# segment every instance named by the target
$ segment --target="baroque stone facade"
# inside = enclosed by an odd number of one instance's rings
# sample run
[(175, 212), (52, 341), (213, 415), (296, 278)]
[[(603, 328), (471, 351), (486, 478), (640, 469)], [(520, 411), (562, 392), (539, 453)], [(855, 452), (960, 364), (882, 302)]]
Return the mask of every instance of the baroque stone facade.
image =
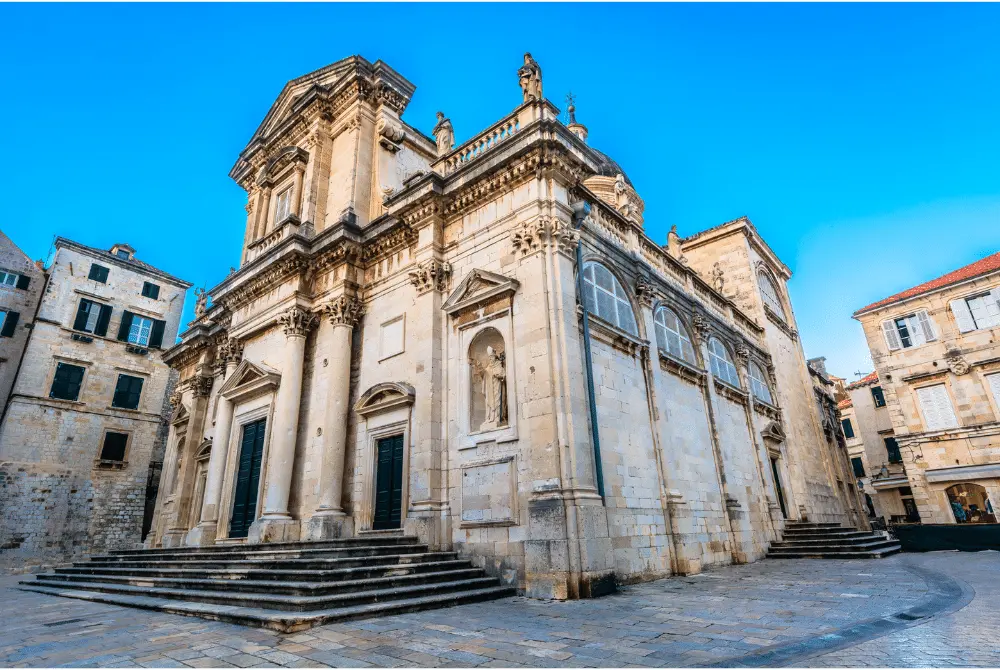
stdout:
[(854, 317), (862, 324), (876, 370), (866, 386), (879, 386), (892, 430), (885, 432), (894, 439), (899, 451), (874, 459), (872, 485), (885, 502), (885, 511), (904, 520), (937, 523), (996, 522), (995, 506), (1000, 497), (1000, 252), (933, 280), (884, 299), (855, 312)]
[(133, 249), (121, 243), (110, 250), (96, 249), (57, 237), (55, 255), (44, 276), (35, 282), (43, 293), (38, 311), (21, 315), (30, 332), (0, 428), (0, 567), (15, 569), (61, 562), (84, 553), (137, 547), (141, 541), (147, 485), (155, 452), (163, 450), (163, 404), (172, 370), (160, 360), (159, 348), (175, 340), (187, 284), (135, 258)]
[[(608, 584), (699, 572), (706, 565), (757, 560), (780, 534), (786, 518), (851, 522), (850, 505), (836, 485), (836, 448), (823, 438), (810, 379), (784, 288), (789, 274), (746, 219), (661, 247), (643, 233), (644, 203), (619, 165), (586, 143), (587, 130), (572, 114), (568, 126), (541, 93), (541, 68), (528, 54), (519, 73), (523, 102), (487, 129), (455, 148), (452, 122), (439, 113), (433, 141), (401, 118), (415, 87), (382, 62), (350, 57), (288, 83), (238, 159), (230, 175), (249, 193), (242, 267), (209, 291), (212, 302), (165, 358), (181, 375), (150, 546), (317, 539), (399, 529), (439, 549), (456, 549), (530, 595), (568, 599), (600, 593)], [(767, 272), (788, 311), (768, 319), (757, 292), (757, 272)], [(710, 274), (720, 260), (725, 282)]]

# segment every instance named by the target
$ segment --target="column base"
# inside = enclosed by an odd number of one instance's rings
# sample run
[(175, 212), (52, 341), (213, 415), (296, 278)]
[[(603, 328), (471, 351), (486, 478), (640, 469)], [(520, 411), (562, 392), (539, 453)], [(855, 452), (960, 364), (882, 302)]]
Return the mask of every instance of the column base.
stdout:
[(161, 541), (161, 546), (164, 548), (171, 548), (184, 546), (184, 541), (187, 533), (181, 529), (169, 529), (164, 534)]
[(302, 525), (302, 539), (308, 541), (326, 540), (354, 536), (354, 522), (353, 517), (348, 516), (341, 511), (323, 511), (315, 514)]
[(263, 517), (253, 522), (249, 529), (247, 543), (252, 544), (288, 542), (294, 542), (300, 540), (300, 520), (284, 517), (271, 518)]
[(206, 522), (202, 521), (196, 526), (188, 532), (185, 541), (186, 546), (207, 546), (215, 544), (217, 535), (217, 522)]

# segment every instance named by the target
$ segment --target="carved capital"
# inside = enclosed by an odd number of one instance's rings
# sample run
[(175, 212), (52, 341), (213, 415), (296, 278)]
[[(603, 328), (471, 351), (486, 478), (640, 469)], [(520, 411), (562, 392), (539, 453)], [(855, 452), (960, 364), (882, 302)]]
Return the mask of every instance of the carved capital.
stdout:
[(525, 256), (541, 251), (547, 244), (557, 251), (568, 254), (575, 252), (576, 244), (579, 239), (579, 232), (573, 228), (571, 224), (561, 220), (547, 216), (541, 216), (534, 220), (523, 222), (514, 228), (511, 233), (511, 242), (513, 250)]
[(244, 346), (242, 342), (237, 338), (233, 337), (229, 337), (222, 341), (219, 346), (218, 353), (218, 357), (224, 364), (233, 363), (237, 363), (242, 359)]
[(635, 290), (636, 296), (642, 306), (651, 307), (660, 296), (650, 281), (642, 276), (637, 276), (635, 284)]
[(432, 259), (419, 262), (414, 269), (409, 272), (410, 281), (417, 289), (418, 295), (432, 290), (443, 291), (447, 290), (448, 282), (452, 273), (452, 268), (449, 263)]
[(735, 353), (738, 360), (743, 367), (747, 366), (750, 359), (751, 352), (749, 348), (742, 342), (737, 345)]
[(193, 394), (196, 398), (209, 396), (214, 382), (214, 378), (210, 376), (204, 376), (200, 375), (192, 378), (191, 383), (190, 381)]
[(692, 321), (695, 336), (698, 338), (699, 343), (706, 341), (712, 332), (712, 328), (709, 320), (703, 314), (695, 314)]
[(348, 296), (341, 296), (332, 300), (324, 306), (324, 311), (331, 324), (335, 326), (344, 326), (352, 329), (357, 323), (363, 313), (363, 307), (361, 302), (357, 298)]
[(278, 322), (283, 328), (285, 334), (289, 337), (297, 336), (304, 338), (315, 325), (317, 321), (316, 315), (297, 306), (294, 306), (278, 316)]
[(171, 407), (171, 408), (175, 408), (181, 403), (182, 395), (179, 391), (175, 391), (169, 396), (168, 401)]
[(554, 247), (556, 251), (569, 255), (575, 254), (576, 248), (580, 238), (579, 231), (575, 229), (572, 225), (562, 220), (556, 219), (553, 223), (550, 242)]

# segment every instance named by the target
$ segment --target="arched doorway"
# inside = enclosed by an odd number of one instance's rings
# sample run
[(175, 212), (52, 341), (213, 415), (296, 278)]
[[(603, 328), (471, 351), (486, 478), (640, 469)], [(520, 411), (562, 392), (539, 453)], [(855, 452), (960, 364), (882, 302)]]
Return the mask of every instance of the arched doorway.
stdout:
[(953, 514), (957, 523), (996, 523), (996, 518), (992, 504), (984, 487), (980, 485), (969, 483), (962, 483), (951, 486), (945, 491), (948, 497)]

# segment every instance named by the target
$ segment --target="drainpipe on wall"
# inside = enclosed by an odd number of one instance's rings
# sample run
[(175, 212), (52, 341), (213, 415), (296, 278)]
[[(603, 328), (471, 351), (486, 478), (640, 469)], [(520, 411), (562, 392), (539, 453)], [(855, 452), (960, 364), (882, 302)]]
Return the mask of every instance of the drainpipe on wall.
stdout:
[[(583, 245), (582, 236), (578, 242), (576, 252), (577, 274), (577, 295), (583, 311), (582, 323), (583, 333), (584, 365), (586, 374), (591, 431), (594, 451), (596, 483), (597, 490), (603, 501), (605, 496), (595, 393), (593, 377), (593, 367), (590, 340), (588, 308), (584, 299), (583, 286)], [(575, 229), (580, 230), (584, 219), (588, 216), (591, 208), (589, 203), (582, 200), (573, 204), (573, 221)]]

